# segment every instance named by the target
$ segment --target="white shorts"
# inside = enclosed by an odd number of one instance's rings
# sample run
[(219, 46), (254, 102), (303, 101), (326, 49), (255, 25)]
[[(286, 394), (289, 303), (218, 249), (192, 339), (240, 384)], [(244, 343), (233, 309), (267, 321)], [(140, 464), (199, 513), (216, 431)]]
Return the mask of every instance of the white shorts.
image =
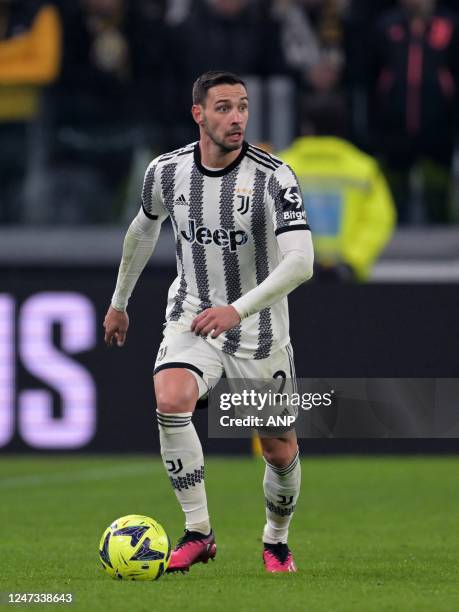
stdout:
[(164, 330), (164, 337), (158, 351), (154, 369), (154, 374), (166, 368), (185, 368), (193, 374), (198, 384), (199, 392), (199, 398), (205, 396), (221, 377), (224, 372), (228, 379), (248, 380), (282, 378), (295, 381), (295, 373), (292, 347), (290, 343), (286, 346), (274, 352), (270, 357), (258, 360), (235, 357), (217, 349), (209, 344), (203, 337), (197, 336), (190, 330), (176, 323), (168, 323)]

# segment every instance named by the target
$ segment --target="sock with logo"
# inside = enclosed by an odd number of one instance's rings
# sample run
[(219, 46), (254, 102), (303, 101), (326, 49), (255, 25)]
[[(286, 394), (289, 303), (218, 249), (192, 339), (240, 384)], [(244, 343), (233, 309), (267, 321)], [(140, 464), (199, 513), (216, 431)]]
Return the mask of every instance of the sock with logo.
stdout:
[(160, 436), (160, 442), (162, 459), (179, 502), (185, 515), (187, 530), (200, 532), (206, 535), (210, 533), (210, 525), (204, 479), (204, 461), (202, 447), (194, 426), (191, 420), (192, 412), (174, 413), (163, 413), (156, 410)]
[(281, 468), (272, 465), (265, 460), (266, 465), (263, 484), (264, 490), (266, 509), (266, 522), (263, 533), (263, 542), (268, 544), (287, 543), (289, 525), (299, 496), (301, 481), (301, 466), (299, 458), (299, 450), (292, 461), (288, 466)]

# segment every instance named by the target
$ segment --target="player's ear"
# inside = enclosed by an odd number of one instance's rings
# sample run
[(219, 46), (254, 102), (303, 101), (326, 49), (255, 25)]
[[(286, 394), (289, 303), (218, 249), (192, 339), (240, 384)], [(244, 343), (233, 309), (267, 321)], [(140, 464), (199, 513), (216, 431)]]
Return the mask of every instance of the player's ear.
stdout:
[(200, 126), (203, 122), (203, 109), (202, 105), (198, 104), (197, 105), (193, 105), (191, 109), (191, 113), (195, 122)]

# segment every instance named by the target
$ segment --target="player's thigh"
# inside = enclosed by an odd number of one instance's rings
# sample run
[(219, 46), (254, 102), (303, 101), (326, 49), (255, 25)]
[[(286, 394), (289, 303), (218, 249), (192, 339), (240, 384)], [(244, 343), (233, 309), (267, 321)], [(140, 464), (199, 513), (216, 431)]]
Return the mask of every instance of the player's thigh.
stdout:
[(197, 336), (188, 329), (174, 325), (169, 325), (165, 328), (163, 340), (158, 351), (154, 371), (154, 381), (156, 398), (158, 407), (161, 411), (170, 412), (193, 411), (198, 399), (207, 394), (212, 380), (220, 378), (223, 370), (222, 364), (217, 351), (212, 347), (201, 337)]
[(247, 382), (261, 380), (274, 380), (276, 384), (274, 388), (280, 392), (283, 392), (289, 380), (288, 387), (296, 391), (296, 380), (294, 362), (293, 349), (290, 343), (288, 345), (276, 351), (266, 358), (257, 360), (253, 359), (245, 359), (224, 355), (223, 360), (225, 372), (231, 387), (231, 379), (246, 380)]
[[(259, 360), (250, 360), (226, 356), (223, 361), (230, 390), (241, 392), (241, 385), (248, 389), (252, 387), (257, 389), (261, 387), (272, 391), (271, 398), (274, 393), (287, 394), (290, 399), (289, 404), (270, 406), (268, 414), (275, 414), (281, 412), (286, 416), (296, 417), (298, 413), (297, 407), (291, 403), (292, 394), (297, 392), (293, 350), (290, 344), (272, 353), (270, 357)], [(265, 459), (271, 463), (280, 467), (288, 465), (294, 457), (298, 449), (296, 432), (292, 426), (285, 430), (281, 428), (259, 428), (258, 433)], [(272, 385), (266, 385), (270, 380)]]
[[(279, 467), (284, 467), (290, 464), (297, 452), (298, 448), (297, 436), (295, 430), (286, 431), (278, 435), (266, 434), (262, 429), (258, 431), (264, 458), (270, 463)], [(261, 367), (265, 369), (266, 374), (273, 372), (272, 377), (279, 383), (278, 392), (286, 392), (290, 395), (297, 392), (297, 387), (292, 344), (289, 344), (272, 355), (272, 358), (267, 358), (267, 363)], [(292, 415), (297, 416), (297, 408), (290, 406), (288, 410), (292, 412)]]

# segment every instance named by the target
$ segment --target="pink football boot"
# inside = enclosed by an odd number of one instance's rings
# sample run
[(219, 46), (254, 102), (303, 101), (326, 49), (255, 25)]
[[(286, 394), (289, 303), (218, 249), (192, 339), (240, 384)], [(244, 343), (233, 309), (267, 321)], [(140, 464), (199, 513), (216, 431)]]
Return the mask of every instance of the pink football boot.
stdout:
[(297, 570), (292, 554), (287, 545), (282, 543), (274, 544), (276, 545), (264, 543), (263, 560), (266, 571), (270, 573), (285, 572), (296, 572)]
[(172, 552), (171, 559), (168, 567), (167, 572), (171, 572), (180, 571), (184, 572), (189, 570), (190, 566), (198, 562), (207, 563), (209, 559), (215, 559), (217, 549), (213, 530), (206, 536), (198, 532), (185, 530), (185, 535), (179, 541)]

